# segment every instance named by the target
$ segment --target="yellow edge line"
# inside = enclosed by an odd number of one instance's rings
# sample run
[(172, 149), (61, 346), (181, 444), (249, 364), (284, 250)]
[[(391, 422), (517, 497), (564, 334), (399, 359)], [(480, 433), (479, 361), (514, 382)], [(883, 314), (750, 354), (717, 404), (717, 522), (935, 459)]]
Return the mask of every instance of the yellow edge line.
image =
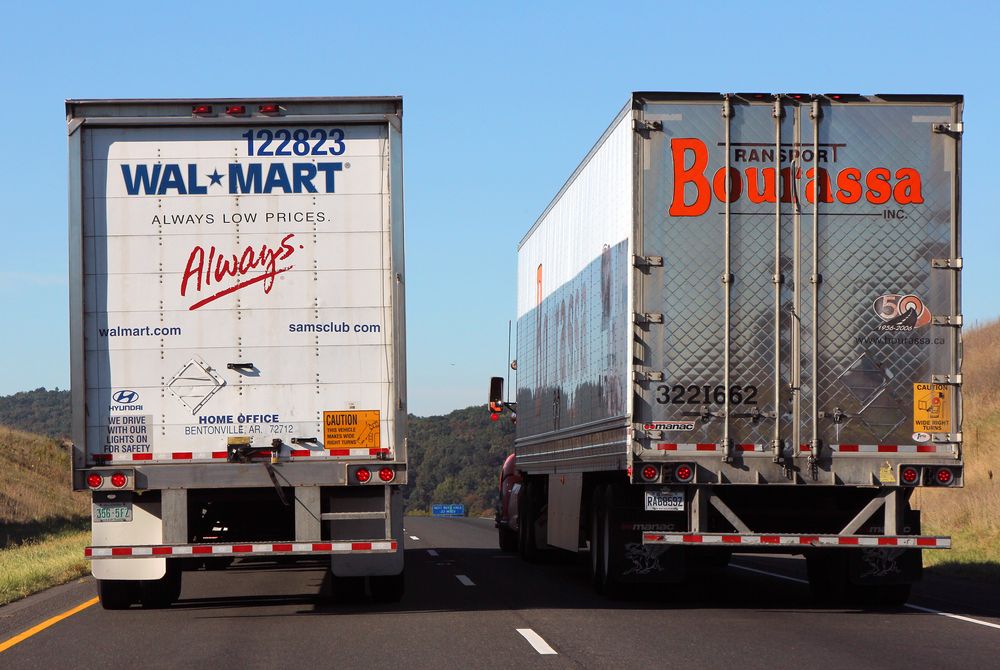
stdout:
[(99, 598), (95, 597), (90, 600), (84, 602), (71, 609), (53, 617), (9, 639), (0, 644), (0, 653), (18, 644), (53, 625), (99, 602)]

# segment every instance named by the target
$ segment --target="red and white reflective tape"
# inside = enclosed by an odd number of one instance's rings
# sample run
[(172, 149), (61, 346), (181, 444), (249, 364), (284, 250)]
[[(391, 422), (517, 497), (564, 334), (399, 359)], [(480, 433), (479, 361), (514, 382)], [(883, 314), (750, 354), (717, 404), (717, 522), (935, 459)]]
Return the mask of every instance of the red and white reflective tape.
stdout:
[(789, 534), (717, 534), (695, 533), (643, 533), (643, 544), (694, 545), (792, 546), (831, 547), (908, 547), (924, 549), (946, 549), (951, 547), (951, 538), (938, 536), (888, 536), (866, 535), (811, 535)]
[[(867, 454), (874, 453), (901, 453), (906, 454), (947, 452), (951, 451), (951, 447), (946, 445), (942, 445), (939, 450), (939, 445), (897, 445), (881, 444), (871, 445), (849, 444), (834, 444), (828, 446), (832, 451), (840, 453), (863, 453)], [(800, 450), (807, 452), (811, 451), (810, 445), (800, 445)]]
[(85, 547), (84, 552), (85, 558), (138, 558), (176, 556), (188, 557), (208, 555), (215, 556), (254, 556), (280, 554), (334, 554), (357, 553), (378, 553), (395, 552), (398, 546), (396, 541), (386, 540), (367, 540), (363, 541), (262, 543), (205, 544)]
[[(158, 463), (202, 461), (226, 461), (228, 456), (227, 450), (208, 452), (177, 452), (114, 454), (91, 454), (90, 457), (96, 464), (115, 463), (154, 462)], [(294, 448), (282, 452), (279, 457), (283, 460), (312, 459), (329, 459), (366, 457), (371, 458), (390, 454), (388, 448), (312, 449)], [(272, 452), (268, 450), (252, 453), (250, 460), (270, 459)]]
[[(722, 446), (715, 443), (661, 443), (657, 445), (657, 449), (663, 451), (692, 452), (713, 452), (722, 451)], [(766, 450), (770, 451), (770, 447), (763, 444), (737, 444), (733, 446), (736, 451), (747, 452), (763, 452)]]
[[(911, 454), (934, 453), (947, 453), (951, 451), (951, 445), (895, 445), (881, 444), (871, 445), (849, 444), (834, 444), (823, 447), (837, 453), (883, 454), (888, 453)], [(687, 452), (721, 452), (724, 448), (716, 443), (658, 443), (656, 449), (662, 451)], [(760, 444), (735, 444), (733, 450), (740, 452), (771, 453), (772, 449), (770, 445)], [(804, 444), (799, 446), (801, 452), (811, 452), (811, 445)]]

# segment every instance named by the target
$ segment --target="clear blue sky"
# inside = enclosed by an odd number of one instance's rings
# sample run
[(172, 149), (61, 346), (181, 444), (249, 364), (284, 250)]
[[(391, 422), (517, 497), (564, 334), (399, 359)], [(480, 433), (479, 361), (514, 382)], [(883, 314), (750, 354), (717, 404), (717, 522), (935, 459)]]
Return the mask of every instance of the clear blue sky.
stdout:
[(993, 199), (998, 198), (996, 148), (1000, 146), (1000, 50), (997, 37), (1000, 16), (995, 3), (934, 2), (738, 3), (631, 2), (499, 3), (369, 2), (23, 3), (5, 8), (0, 25), (0, 113), (4, 153), (0, 162), (0, 218), (4, 239), (0, 272), (0, 395), (43, 386), (67, 388), (69, 382), (66, 261), (66, 143), (64, 98), (404, 95), (409, 407), (416, 414), (440, 413), (485, 401), (488, 376), (505, 372), (508, 320), (515, 315), (515, 250), (517, 242), (633, 90), (957, 93), (966, 95), (964, 150), (964, 310), (967, 321), (987, 321), (1000, 315), (996, 284), (1000, 231)]

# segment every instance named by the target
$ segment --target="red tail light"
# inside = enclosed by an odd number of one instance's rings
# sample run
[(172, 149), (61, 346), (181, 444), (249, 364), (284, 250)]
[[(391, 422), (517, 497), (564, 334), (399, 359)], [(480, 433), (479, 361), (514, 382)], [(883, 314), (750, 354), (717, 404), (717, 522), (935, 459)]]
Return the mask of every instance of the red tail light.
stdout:
[(99, 488), (103, 483), (103, 478), (100, 474), (96, 473), (90, 473), (87, 477), (87, 484), (89, 488), (95, 489)]
[(366, 468), (360, 468), (355, 471), (355, 476), (356, 480), (360, 483), (367, 483), (371, 479), (372, 475), (371, 471)]
[(675, 479), (680, 482), (688, 482), (692, 480), (694, 475), (694, 471), (692, 467), (683, 463), (675, 468), (674, 475)]
[(279, 114), (281, 110), (279, 104), (270, 103), (268, 104), (262, 104), (258, 106), (258, 111), (263, 114)]
[(904, 466), (900, 472), (900, 478), (902, 483), (910, 485), (918, 483), (919, 479), (919, 472), (915, 467), (909, 466)]
[(126, 475), (120, 472), (116, 472), (111, 476), (110, 480), (112, 485), (116, 488), (123, 488), (127, 483), (127, 479)]
[(391, 482), (395, 476), (395, 472), (392, 468), (388, 467), (384, 467), (379, 470), (379, 477), (381, 481), (386, 482)]
[(213, 108), (211, 105), (203, 104), (197, 104), (192, 107), (192, 115), (209, 115), (213, 113)]
[(642, 468), (641, 474), (642, 478), (646, 481), (653, 481), (657, 479), (659, 473), (658, 468), (652, 465), (647, 465)]
[(494, 422), (498, 421), (499, 417), (499, 416), (496, 412), (492, 412), (490, 416), (491, 421), (495, 421)]
[(226, 114), (231, 115), (246, 115), (246, 105), (228, 105), (226, 108)]
[(953, 472), (948, 468), (939, 468), (935, 474), (935, 478), (938, 484), (947, 486), (951, 484), (954, 478)]

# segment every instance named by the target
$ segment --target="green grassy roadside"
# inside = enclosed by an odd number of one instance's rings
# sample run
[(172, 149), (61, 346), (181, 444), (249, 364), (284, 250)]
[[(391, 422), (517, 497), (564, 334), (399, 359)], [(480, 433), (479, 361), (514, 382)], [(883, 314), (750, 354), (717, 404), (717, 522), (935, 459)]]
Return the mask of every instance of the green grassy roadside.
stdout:
[(11, 545), (0, 550), (0, 606), (50, 587), (58, 585), (89, 573), (89, 564), (83, 557), (83, 550), (90, 542), (89, 523), (86, 529), (67, 527), (18, 544)]
[(953, 544), (951, 550), (923, 551), (923, 563), (928, 574), (986, 582), (1000, 583), (1000, 534), (987, 537), (977, 534), (974, 530), (964, 529), (958, 530), (946, 528), (937, 528), (931, 527), (926, 534), (951, 535)]

